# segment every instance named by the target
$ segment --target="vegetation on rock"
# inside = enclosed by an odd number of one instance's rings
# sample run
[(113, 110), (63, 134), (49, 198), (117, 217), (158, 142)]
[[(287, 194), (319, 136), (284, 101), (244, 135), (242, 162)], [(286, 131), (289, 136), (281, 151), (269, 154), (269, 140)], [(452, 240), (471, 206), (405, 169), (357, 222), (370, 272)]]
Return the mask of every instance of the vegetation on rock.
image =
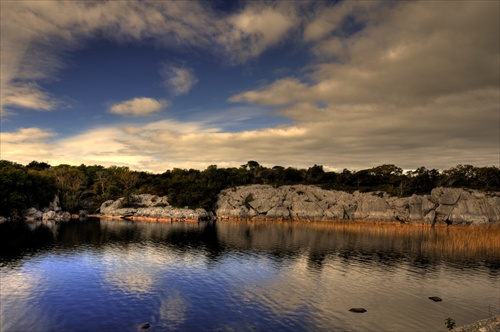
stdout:
[[(345, 169), (341, 172), (325, 171), (321, 165), (315, 165), (307, 169), (278, 166), (267, 168), (252, 160), (237, 168), (218, 168), (215, 164), (202, 171), (193, 169), (188, 170), (175, 168), (160, 174), (155, 174), (130, 170), (128, 167), (91, 165), (83, 165), (78, 166), (64, 165), (52, 166), (44, 162), (34, 161), (25, 166), (6, 160), (0, 160), (0, 216), (21, 216), (28, 207), (44, 208), (58, 194), (62, 209), (73, 212), (81, 209), (93, 211), (99, 208), (102, 202), (120, 198), (131, 199), (132, 195), (146, 193), (161, 196), (168, 196), (170, 204), (176, 207), (204, 208), (212, 211), (221, 190), (242, 185), (259, 184), (267, 184), (275, 186), (301, 184), (316, 185), (324, 189), (331, 189), (352, 192), (356, 190), (363, 192), (374, 191), (383, 191), (395, 196), (409, 196), (413, 194), (426, 194), (436, 187), (464, 187), (489, 191), (500, 191), (500, 169), (496, 167), (477, 167), (470, 165), (461, 165), (442, 171), (420, 167), (415, 170), (404, 173), (402, 169), (394, 165), (387, 164), (364, 170), (354, 171)], [(127, 204), (134, 204), (130, 200)]]

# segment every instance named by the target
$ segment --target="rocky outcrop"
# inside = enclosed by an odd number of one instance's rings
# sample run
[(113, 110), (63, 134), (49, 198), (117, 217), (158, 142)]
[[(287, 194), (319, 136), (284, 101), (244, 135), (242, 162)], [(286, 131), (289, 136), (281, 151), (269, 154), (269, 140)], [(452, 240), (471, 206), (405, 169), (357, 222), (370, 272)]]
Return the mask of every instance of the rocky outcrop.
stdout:
[(252, 185), (223, 190), (219, 195), (216, 210), (217, 217), (222, 219), (227, 218), (277, 219), (284, 220), (357, 220), (390, 221), (459, 224), (472, 224), (476, 225), (500, 222), (500, 193), (487, 193), (474, 190), (451, 188), (434, 188), (430, 195), (403, 197), (391, 197), (382, 192), (361, 193), (356, 191), (352, 194), (346, 192), (326, 190), (313, 186), (302, 185), (275, 187), (267, 185)]
[[(60, 206), (58, 197), (55, 195), (54, 201), (50, 203), (48, 208), (44, 208), (43, 210), (38, 210), (33, 207), (28, 209), (23, 218), (27, 221), (68, 221), (72, 219), (72, 215), (68, 212), (62, 210)], [(76, 218), (84, 218), (86, 212), (82, 210)]]
[(210, 219), (212, 215), (203, 209), (176, 208), (171, 206), (168, 201), (167, 197), (159, 197), (155, 195), (145, 194), (140, 195), (133, 195), (127, 203), (126, 198), (121, 198), (115, 201), (111, 200), (105, 202), (101, 205), (99, 217), (117, 217), (134, 220), (181, 221), (196, 221)]

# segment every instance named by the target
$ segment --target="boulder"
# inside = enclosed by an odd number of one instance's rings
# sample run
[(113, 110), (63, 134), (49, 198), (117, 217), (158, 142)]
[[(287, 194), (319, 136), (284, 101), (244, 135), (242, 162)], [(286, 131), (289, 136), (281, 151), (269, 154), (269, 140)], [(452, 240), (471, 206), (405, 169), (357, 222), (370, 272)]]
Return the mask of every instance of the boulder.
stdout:
[[(100, 213), (105, 216), (118, 217), (130, 219), (138, 218), (159, 219), (168, 219), (173, 221), (192, 220), (204, 220), (210, 218), (212, 215), (203, 209), (176, 208), (169, 205), (167, 197), (159, 197), (155, 195), (146, 194), (134, 195), (129, 199), (129, 203), (127, 205), (124, 197), (114, 201), (110, 200), (103, 203), (100, 208)], [(229, 208), (235, 208), (227, 206), (226, 211), (230, 212)]]
[(425, 223), (428, 223), (432, 225), (436, 222), (436, 214), (435, 210), (432, 210), (425, 214), (423, 219)]
[(450, 221), (454, 224), (488, 224), (489, 220), (485, 212), (482, 208), (480, 201), (470, 196), (469, 199), (460, 200), (454, 205), (449, 215)]
[(290, 217), (290, 213), (289, 209), (281, 206), (277, 206), (279, 207), (274, 207), (267, 212), (266, 217), (266, 218), (281, 219), (289, 219)]
[(315, 220), (319, 220), (323, 219), (324, 215), (324, 211), (319, 205), (314, 202), (312, 202), (305, 200), (307, 201), (296, 201), (293, 203), (290, 211), (290, 215), (293, 220), (309, 220), (307, 219)]
[(56, 216), (56, 212), (54, 211), (48, 211), (43, 213), (42, 218), (43, 221), (54, 220), (55, 216)]
[(440, 205), (436, 208), (435, 213), (436, 211), (436, 217), (435, 221), (438, 222), (444, 222), (448, 223), (450, 214), (454, 207), (452, 206), (454, 205)]
[(28, 209), (27, 210), (25, 214), (27, 216), (31, 216), (37, 213), (38, 211), (39, 213), (38, 209), (37, 209), (33, 207)]
[(37, 221), (42, 220), (43, 212), (40, 211), (33, 207), (28, 209), (27, 209), (25, 214), (24, 217), (26, 221)]
[(328, 209), (324, 211), (324, 216), (325, 214), (326, 219), (339, 220), (345, 219), (345, 211), (343, 206), (338, 205), (334, 205)]
[(69, 221), (71, 218), (71, 214), (68, 212), (57, 212), (53, 218), (56, 221)]
[(448, 188), (438, 187), (431, 190), (431, 201), (435, 204), (453, 205), (457, 202), (460, 197), (462, 192), (463, 192), (463, 189), (459, 188)]
[(389, 208), (387, 201), (382, 198), (368, 194), (360, 195), (358, 204), (357, 209), (354, 213), (354, 219), (367, 220), (394, 220), (394, 213)]

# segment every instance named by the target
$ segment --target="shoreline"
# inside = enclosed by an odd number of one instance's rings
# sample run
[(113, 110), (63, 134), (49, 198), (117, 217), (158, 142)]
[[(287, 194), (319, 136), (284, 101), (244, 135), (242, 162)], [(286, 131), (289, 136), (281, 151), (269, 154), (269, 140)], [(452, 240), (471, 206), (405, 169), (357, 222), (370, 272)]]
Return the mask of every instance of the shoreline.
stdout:
[(458, 332), (473, 332), (477, 331), (486, 332), (500, 332), (500, 315), (495, 316), (491, 316), (491, 317), (475, 321), (475, 322), (457, 327), (452, 330)]
[(260, 223), (291, 224), (332, 225), (348, 225), (387, 226), (405, 227), (451, 229), (481, 229), (495, 227), (500, 228), (500, 224), (495, 223), (478, 225), (468, 224), (456, 224), (436, 223), (432, 225), (424, 221), (420, 221), (404, 222), (398, 221), (350, 219), (302, 219), (254, 217), (250, 218), (230, 217), (214, 217), (208, 220), (204, 220), (183, 218), (167, 218), (136, 216), (126, 216), (99, 214), (89, 214), (88, 217), (115, 220), (123, 220), (147, 222), (170, 223), (183, 222), (194, 223), (210, 221), (225, 222), (241, 222)]
[(102, 219), (121, 220), (137, 221), (146, 222), (172, 223), (177, 222), (181, 222), (196, 223), (202, 220), (197, 219), (177, 218), (161, 218), (153, 217), (121, 216), (111, 215), (99, 214), (89, 214), (88, 217), (98, 218)]

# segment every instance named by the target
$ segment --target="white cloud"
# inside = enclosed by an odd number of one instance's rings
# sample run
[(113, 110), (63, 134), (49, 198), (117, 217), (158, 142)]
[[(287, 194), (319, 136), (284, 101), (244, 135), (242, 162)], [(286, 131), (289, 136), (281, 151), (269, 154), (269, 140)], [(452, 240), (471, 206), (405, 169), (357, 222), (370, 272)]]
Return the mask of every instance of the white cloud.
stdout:
[(142, 116), (151, 114), (159, 112), (164, 109), (169, 105), (169, 101), (162, 99), (158, 100), (151, 98), (141, 97), (143, 98), (136, 98), (119, 103), (111, 105), (109, 109), (111, 113), (116, 114), (127, 116)]
[(228, 100), (231, 102), (243, 102), (254, 103), (264, 105), (285, 105), (292, 104), (298, 100), (305, 100), (309, 99), (309, 87), (298, 80), (294, 78), (286, 78), (274, 82), (272, 85), (263, 87), (260, 89), (247, 91), (233, 96)]
[(24, 164), (26, 164), (34, 160), (46, 160), (52, 157), (52, 149), (51, 145), (48, 141), (49, 138), (57, 135), (56, 133), (32, 127), (33, 128), (22, 128), (14, 132), (0, 132), (0, 158), (3, 159), (15, 161)]
[(163, 66), (160, 73), (164, 79), (164, 86), (172, 91), (176, 96), (180, 95), (187, 94), (191, 89), (198, 81), (198, 80), (194, 74), (192, 69), (188, 68), (172, 66), (164, 65)]
[(232, 24), (233, 28), (229, 35), (223, 35), (224, 38), (229, 38), (225, 43), (242, 59), (249, 57), (254, 57), (260, 55), (265, 49), (282, 41), (292, 28), (297, 27), (301, 21), (295, 12), (295, 7), (281, 4), (281, 7), (263, 7), (258, 4), (254, 6), (249, 6), (241, 12), (229, 17), (228, 22)]
[(5, 107), (14, 106), (27, 109), (32, 109), (46, 111), (54, 110), (61, 102), (43, 90), (35, 83), (27, 83), (22, 85), (7, 85), (5, 89), (1, 94), (2, 102), (2, 110)]
[[(41, 83), (56, 77), (59, 71), (65, 67), (64, 55), (85, 46), (86, 42), (95, 38), (102, 38), (120, 43), (149, 41), (159, 47), (176, 48), (197, 48), (230, 58), (237, 63), (260, 54), (268, 47), (280, 42), (294, 26), (298, 26), (300, 22), (293, 10), (293, 6), (284, 6), (269, 8), (264, 6), (250, 5), (241, 13), (228, 17), (215, 12), (207, 2), (157, 1), (123, 2), (95, 2), (3, 1), (1, 5), (0, 29), (1, 55), (1, 78), (0, 85), (2, 106), (21, 107), (36, 110), (54, 110), (58, 104), (58, 98), (50, 95), (40, 87)], [(176, 95), (185, 93), (198, 81), (190, 69), (174, 68), (174, 77), (172, 82)]]
[(217, 50), (222, 49), (216, 39), (225, 23), (213, 15), (206, 4), (193, 2), (159, 2), (155, 1), (133, 2), (86, 2), (17, 1), (12, 2), (1, 2), (1, 50), (1, 106), (22, 107), (37, 110), (53, 110), (57, 105), (57, 98), (51, 96), (41, 89), (39, 83), (54, 78), (65, 65), (63, 55), (84, 46), (87, 40), (98, 37), (118, 42), (131, 42), (149, 40), (161, 47), (199, 47)]

